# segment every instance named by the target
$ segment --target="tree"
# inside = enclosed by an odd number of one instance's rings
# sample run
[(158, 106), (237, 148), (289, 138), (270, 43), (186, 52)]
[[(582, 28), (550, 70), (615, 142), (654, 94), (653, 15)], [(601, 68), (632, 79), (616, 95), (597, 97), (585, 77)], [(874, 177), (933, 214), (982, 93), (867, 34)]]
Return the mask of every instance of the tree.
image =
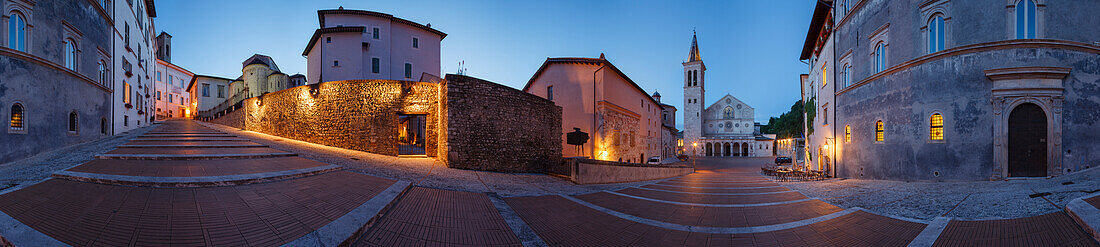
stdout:
[[(776, 134), (778, 138), (791, 138), (802, 137), (803, 129), (803, 110), (806, 105), (800, 100), (792, 104), (790, 111), (782, 114), (778, 117), (770, 117), (767, 125), (762, 126), (762, 133)], [(813, 103), (812, 99), (809, 103)]]

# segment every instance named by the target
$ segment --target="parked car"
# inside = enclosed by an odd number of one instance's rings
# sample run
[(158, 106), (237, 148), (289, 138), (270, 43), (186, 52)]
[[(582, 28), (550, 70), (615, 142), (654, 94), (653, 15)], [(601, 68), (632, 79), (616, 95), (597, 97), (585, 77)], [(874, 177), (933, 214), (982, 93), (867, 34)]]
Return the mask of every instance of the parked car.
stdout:
[(785, 157), (781, 156), (775, 158), (775, 163), (778, 165), (789, 164), (793, 163), (793, 160), (789, 157)]
[(661, 164), (661, 158), (658, 156), (654, 156), (650, 158), (649, 158), (647, 162), (647, 164)]

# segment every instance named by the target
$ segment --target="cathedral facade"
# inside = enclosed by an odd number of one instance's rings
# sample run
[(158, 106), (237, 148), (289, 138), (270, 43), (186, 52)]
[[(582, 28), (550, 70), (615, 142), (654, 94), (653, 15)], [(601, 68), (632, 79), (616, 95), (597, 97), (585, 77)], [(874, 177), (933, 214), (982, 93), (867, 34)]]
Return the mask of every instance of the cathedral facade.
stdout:
[(688, 60), (683, 63), (684, 75), (684, 140), (685, 154), (691, 155), (729, 157), (734, 156), (748, 156), (753, 157), (772, 156), (773, 139), (763, 136), (758, 130), (754, 121), (754, 108), (728, 93), (710, 105), (704, 107), (705, 99), (705, 72), (706, 68), (702, 60), (698, 49), (697, 40), (694, 34)]

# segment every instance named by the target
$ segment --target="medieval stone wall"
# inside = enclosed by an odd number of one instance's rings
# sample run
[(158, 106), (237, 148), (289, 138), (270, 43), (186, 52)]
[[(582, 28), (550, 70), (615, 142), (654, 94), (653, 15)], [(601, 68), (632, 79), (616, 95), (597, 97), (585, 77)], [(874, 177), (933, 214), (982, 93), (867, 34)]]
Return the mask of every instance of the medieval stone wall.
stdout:
[(436, 156), (437, 132), (441, 127), (438, 121), (439, 84), (433, 83), (383, 80), (354, 80), (329, 82), (301, 86), (246, 99), (243, 105), (245, 124), (244, 129), (313, 143), (386, 155), (398, 155), (398, 114), (426, 114), (425, 139), (425, 151), (428, 156)]
[(425, 135), (425, 153), (454, 168), (512, 172), (542, 172), (550, 166), (561, 162), (561, 109), (551, 101), (502, 85), (466, 76), (448, 75), (447, 80), (438, 83), (379, 80), (336, 81), (301, 86), (246, 99), (241, 108), (211, 122), (282, 137), (325, 145), (386, 155), (398, 155), (398, 115), (403, 114), (426, 114)]
[(548, 167), (559, 164), (562, 156), (561, 107), (555, 105), (552, 101), (509, 87), (475, 78), (457, 75), (447, 75), (445, 83), (446, 112), (445, 116), (448, 128), (446, 132), (447, 148), (446, 160), (449, 167), (456, 168), (516, 172), (543, 172)]
[(228, 126), (240, 129), (245, 129), (244, 110), (235, 110), (215, 119), (211, 120), (210, 122)]

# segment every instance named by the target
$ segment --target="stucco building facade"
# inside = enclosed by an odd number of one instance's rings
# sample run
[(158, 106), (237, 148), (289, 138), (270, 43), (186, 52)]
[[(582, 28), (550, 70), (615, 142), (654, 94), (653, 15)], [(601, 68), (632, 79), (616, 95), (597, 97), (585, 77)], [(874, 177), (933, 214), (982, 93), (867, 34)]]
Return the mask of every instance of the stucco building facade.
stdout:
[(329, 81), (369, 79), (378, 79), (416, 81), (430, 81), (421, 77), (440, 78), (440, 45), (446, 34), (431, 27), (431, 24), (421, 24), (383, 13), (361, 10), (346, 10), (342, 8), (318, 11), (319, 28), (314, 33), (302, 54), (307, 57), (307, 82), (314, 83)]
[(156, 16), (154, 0), (141, 0), (129, 1), (113, 0), (108, 2), (112, 7), (114, 24), (113, 47), (114, 60), (113, 71), (113, 122), (113, 133), (118, 134), (149, 125), (155, 110), (152, 97), (152, 82), (155, 63), (154, 20)]
[[(841, 177), (918, 180), (972, 180), (1056, 176), (1085, 169), (1100, 163), (1099, 133), (1100, 91), (1100, 37), (1100, 16), (1096, 15), (1100, 2), (1031, 0), (920, 1), (848, 0), (831, 2), (832, 7), (824, 6), (828, 14), (815, 13), (813, 23), (826, 23), (821, 30), (831, 30), (831, 49), (838, 55), (826, 62), (840, 66), (820, 73), (837, 80), (822, 85), (835, 91), (830, 95), (823, 89), (817, 98), (833, 97), (830, 129), (834, 130), (836, 174)], [(808, 136), (807, 149), (814, 149), (813, 144)]]
[(156, 55), (156, 65), (154, 75), (153, 91), (152, 95), (156, 108), (154, 114), (156, 119), (179, 118), (187, 118), (191, 116), (192, 111), (190, 102), (191, 100), (190, 93), (184, 89), (195, 74), (180, 66), (171, 63), (171, 35), (161, 32), (156, 39), (157, 48)]
[(111, 134), (111, 100), (112, 90), (110, 70), (113, 59), (111, 43), (111, 7), (89, 1), (35, 1), (8, 0), (0, 2), (3, 25), (0, 25), (0, 64), (4, 69), (0, 71), (0, 115), (3, 128), (0, 133), (0, 164), (28, 157), (45, 151), (100, 138)]
[(697, 37), (693, 34), (692, 42), (687, 61), (683, 63), (684, 81), (684, 129), (685, 153), (691, 155), (728, 157), (733, 156), (772, 156), (772, 143), (773, 139), (762, 136), (756, 131), (754, 119), (754, 108), (742, 101), (731, 95), (727, 94), (708, 106), (704, 106), (706, 99), (705, 87), (706, 83), (705, 75), (706, 67), (702, 60), (698, 46)]
[(185, 91), (192, 95), (192, 101), (195, 102), (194, 107), (196, 113), (207, 111), (223, 111), (238, 104), (245, 99), (255, 97), (289, 88), (291, 84), (290, 77), (282, 72), (271, 57), (259, 54), (255, 54), (242, 62), (242, 75), (235, 79), (230, 79), (206, 75), (197, 75), (188, 83)]
[(527, 83), (523, 91), (551, 100), (562, 109), (561, 134), (573, 132), (575, 128), (589, 134), (590, 139), (581, 149), (566, 143), (566, 138), (562, 138), (562, 154), (566, 157), (587, 157), (603, 160), (639, 163), (644, 162), (650, 157), (663, 155), (664, 142), (674, 143), (673, 139), (663, 139), (661, 114), (663, 110), (660, 103), (601, 55), (600, 58), (548, 58)]

